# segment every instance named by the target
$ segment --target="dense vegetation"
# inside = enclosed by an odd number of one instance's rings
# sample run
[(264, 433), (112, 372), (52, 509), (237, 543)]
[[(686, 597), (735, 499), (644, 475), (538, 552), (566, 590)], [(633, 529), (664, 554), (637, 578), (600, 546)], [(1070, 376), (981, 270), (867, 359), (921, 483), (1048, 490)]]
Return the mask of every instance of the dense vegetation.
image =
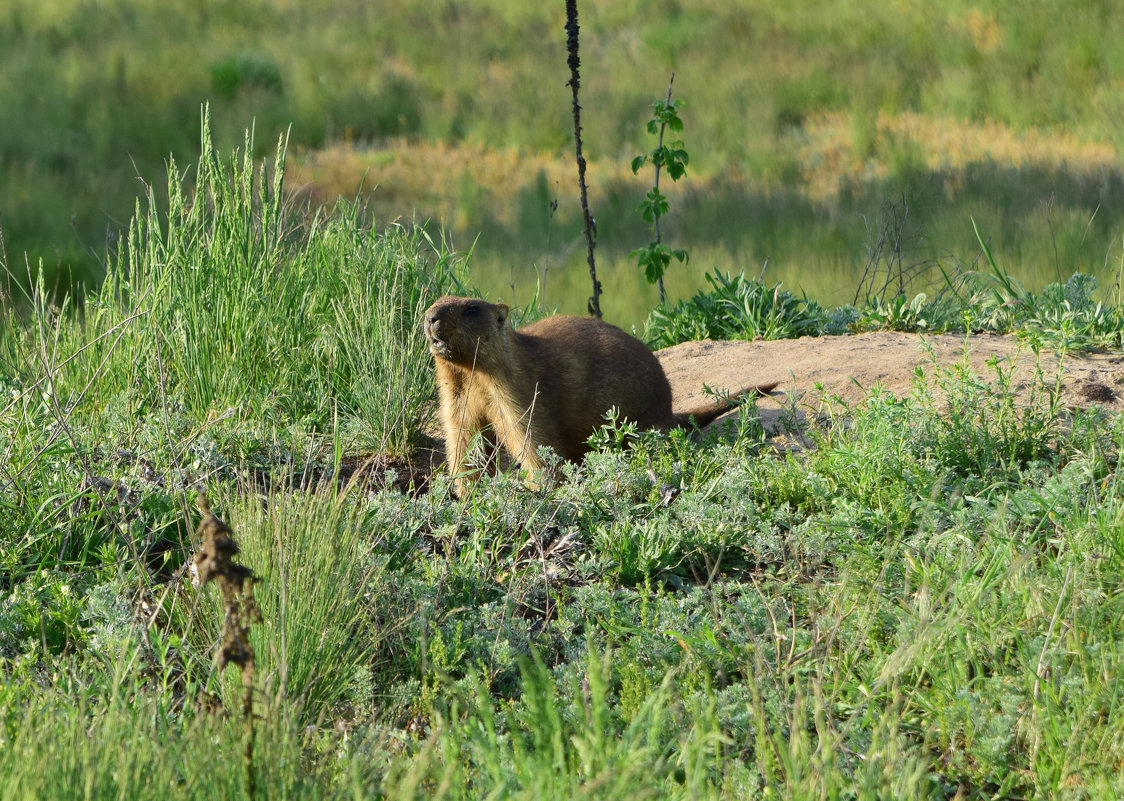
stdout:
[[(810, 9), (760, 0), (587, 0), (581, 8), (584, 117), (609, 318), (638, 325), (655, 297), (626, 256), (650, 238), (635, 209), (646, 187), (625, 165), (650, 147), (643, 125), (674, 69), (691, 163), (663, 227), (668, 245), (691, 252), (691, 268), (668, 271), (673, 299), (700, 289), (707, 270), (758, 273), (768, 258), (767, 278), (832, 303), (848, 301), (866, 264), (899, 258), (906, 264), (971, 269), (980, 251), (969, 221), (974, 217), (1002, 263), (1034, 290), (1080, 270), (1104, 280), (1118, 261), (1122, 186), (1116, 151), (1120, 145), (1121, 18), (1111, 3), (1055, 0), (872, 4), (833, 0)], [(195, 156), (201, 104), (212, 103), (220, 148), (231, 148), (255, 120), (261, 157), (279, 134), (291, 130), (298, 178), (316, 200), (372, 190), (368, 208), (381, 224), (414, 217), (444, 225), (463, 251), (475, 241), (475, 275), (486, 291), (524, 304), (541, 281), (547, 302), (580, 312), (587, 297), (570, 150), (562, 5), (505, 0), (341, 3), (253, 0), (236, 4), (193, 0), (8, 0), (0, 11), (0, 104), (9, 123), (0, 128), (0, 219), (12, 272), (25, 277), (23, 251), (48, 268), (47, 287), (72, 265), (95, 275), (131, 214), (141, 183), (158, 179), (169, 152), (185, 163)]]
[[(104, 283), (79, 314), (52, 306), (42, 285), (22, 307), (5, 306), (0, 337), (0, 796), (7, 798), (247, 798), (237, 680), (213, 666), (220, 605), (212, 588), (193, 589), (185, 574), (196, 518), (188, 502), (202, 486), (241, 544), (240, 558), (260, 575), (254, 770), (260, 798), (1099, 798), (1121, 793), (1122, 730), (1124, 489), (1117, 476), (1124, 436), (1121, 419), (1059, 406), (1057, 375), (1038, 374), (1025, 405), (1016, 403), (1005, 364), (980, 377), (960, 369), (927, 371), (907, 398), (876, 392), (851, 409), (825, 398), (798, 451), (774, 452), (750, 408), (730, 431), (701, 442), (608, 424), (594, 453), (557, 487), (528, 490), (512, 472), (487, 481), (459, 502), (442, 474), (406, 493), (408, 461), (381, 461), (365, 475), (343, 469), (364, 453), (409, 454), (428, 422), (432, 378), (416, 326), (417, 310), (465, 276), (454, 256), (411, 226), (371, 232), (348, 206), (306, 221), (279, 193), (285, 161), (218, 160), (205, 134), (194, 193), (171, 164), (168, 195), (141, 207)], [(906, 303), (906, 325), (1014, 330), (1038, 347), (1119, 343), (1119, 308), (1091, 301), (1087, 277), (1029, 294), (997, 268), (986, 292)], [(753, 336), (753, 319), (783, 337), (813, 326), (874, 327), (880, 304), (831, 310), (743, 278), (722, 277), (710, 293), (652, 320), (652, 333), (713, 318)], [(1023, 292), (1016, 303), (993, 301), (1000, 292)], [(648, 469), (679, 496), (654, 487)]]

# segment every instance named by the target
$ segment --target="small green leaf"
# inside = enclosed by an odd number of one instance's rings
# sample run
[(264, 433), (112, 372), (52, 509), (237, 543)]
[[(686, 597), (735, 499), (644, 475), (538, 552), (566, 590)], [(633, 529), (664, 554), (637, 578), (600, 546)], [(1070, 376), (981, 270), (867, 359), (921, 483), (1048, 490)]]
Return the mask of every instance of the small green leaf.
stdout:
[(638, 173), (639, 169), (643, 166), (647, 159), (647, 155), (640, 155), (631, 160), (631, 167), (634, 174)]

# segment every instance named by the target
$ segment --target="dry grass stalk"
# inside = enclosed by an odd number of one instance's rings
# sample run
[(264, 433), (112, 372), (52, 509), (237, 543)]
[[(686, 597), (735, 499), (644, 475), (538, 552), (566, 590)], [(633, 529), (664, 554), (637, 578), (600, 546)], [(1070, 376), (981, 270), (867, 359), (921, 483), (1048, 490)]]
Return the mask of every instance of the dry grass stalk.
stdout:
[(217, 657), (220, 672), (230, 662), (239, 666), (243, 686), (242, 707), (245, 736), (244, 759), (248, 797), (254, 798), (256, 786), (253, 764), (254, 727), (253, 704), (254, 650), (249, 640), (249, 630), (252, 623), (261, 621), (261, 613), (253, 593), (254, 574), (250, 568), (232, 562), (239, 550), (230, 527), (213, 513), (208, 503), (205, 493), (200, 492), (196, 504), (204, 516), (196, 534), (202, 545), (193, 558), (194, 581), (198, 587), (214, 579), (218, 581), (223, 598), (225, 611), (220, 647)]

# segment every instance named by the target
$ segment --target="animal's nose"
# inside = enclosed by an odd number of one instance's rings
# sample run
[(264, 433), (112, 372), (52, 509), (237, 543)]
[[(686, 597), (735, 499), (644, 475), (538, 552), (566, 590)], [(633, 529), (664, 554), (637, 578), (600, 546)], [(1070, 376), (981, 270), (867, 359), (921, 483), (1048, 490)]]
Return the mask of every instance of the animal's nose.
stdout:
[(430, 312), (425, 315), (425, 320), (427, 324), (432, 325), (436, 323), (439, 319), (439, 314), (436, 312)]

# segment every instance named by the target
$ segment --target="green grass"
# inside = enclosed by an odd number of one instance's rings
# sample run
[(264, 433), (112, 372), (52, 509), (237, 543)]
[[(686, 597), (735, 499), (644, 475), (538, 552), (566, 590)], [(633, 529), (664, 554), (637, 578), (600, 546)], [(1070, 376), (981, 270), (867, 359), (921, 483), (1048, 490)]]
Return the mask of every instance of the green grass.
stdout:
[[(248, 798), (237, 678), (215, 668), (219, 601), (213, 587), (194, 588), (185, 576), (197, 517), (186, 501), (203, 487), (241, 545), (240, 560), (259, 574), (253, 770), (260, 798), (311, 798), (1099, 798), (1121, 793), (1123, 632), (1124, 486), (1118, 481), (1124, 422), (1098, 409), (1064, 410), (1053, 373), (1039, 371), (1019, 403), (1005, 362), (975, 376), (965, 367), (928, 367), (905, 398), (875, 391), (850, 408), (829, 397), (808, 412), (807, 451), (776, 453), (748, 407), (731, 431), (701, 440), (607, 424), (598, 448), (552, 489), (527, 489), (513, 471), (484, 479), (464, 499), (454, 499), (447, 475), (435, 474), (426, 493), (406, 494), (378, 481), (335, 481), (344, 456), (409, 452), (429, 422), (432, 375), (416, 333), (418, 309), (466, 274), (415, 227), (371, 232), (349, 207), (307, 218), (279, 193), (285, 150), (262, 166), (242, 152), (219, 158), (205, 136), (193, 193), (171, 168), (168, 193), (140, 210), (102, 288), (79, 310), (53, 305), (43, 284), (19, 307), (5, 306), (0, 337), (0, 797)], [(1040, 293), (1026, 291), (997, 264), (974, 283), (953, 285), (936, 306), (911, 301), (889, 322), (916, 327), (922, 318), (966, 330), (1010, 330), (1042, 349), (1119, 344), (1118, 306), (1095, 304), (1081, 275)], [(895, 295), (840, 311), (743, 278), (724, 277), (676, 323), (790, 336), (827, 323), (880, 326)], [(647, 472), (681, 491), (667, 504)]]
[[(760, 0), (597, 2), (581, 6), (584, 122), (608, 311), (613, 320), (639, 326), (654, 297), (626, 256), (648, 236), (635, 211), (644, 185), (610, 178), (647, 146), (643, 123), (674, 69), (692, 163), (686, 180), (674, 188), (665, 228), (670, 246), (689, 250), (692, 264), (668, 275), (673, 299), (705, 287), (705, 271), (757, 273), (768, 258), (769, 279), (832, 304), (847, 301), (866, 263), (882, 205), (906, 194), (913, 200), (907, 259), (970, 266), (979, 253), (968, 219), (977, 218), (999, 256), (1033, 290), (1079, 271), (1100, 277), (1119, 258), (1119, 127), (1120, 21), (1103, 6), (1040, 0), (1030, 10), (992, 1), (933, 7), (917, 0), (875, 10), (853, 0), (834, 0), (806, 14)], [(515, 200), (492, 202), (493, 187), (466, 178), (471, 160), (427, 169), (444, 200), (384, 179), (384, 149), (405, 141), (482, 147), (568, 159), (571, 135), (561, 6), (490, 0), (465, 11), (442, 2), (388, 3), (375, 8), (265, 0), (227, 8), (184, 1), (129, 0), (103, 7), (66, 0), (13, 0), (0, 13), (0, 103), (15, 124), (0, 129), (0, 215), (9, 271), (25, 286), (42, 261), (48, 288), (95, 284), (104, 272), (146, 182), (158, 180), (169, 152), (185, 164), (194, 157), (200, 131), (198, 108), (209, 101), (216, 117), (215, 140), (224, 151), (241, 144), (243, 130), (256, 124), (255, 158), (268, 157), (276, 137), (285, 132), (302, 160), (333, 144), (375, 150), (367, 162), (325, 188), (353, 198), (362, 181), (380, 222), (430, 217), (465, 249), (477, 239), (476, 280), (490, 295), (525, 304), (546, 271), (545, 302), (576, 313), (587, 297), (572, 169), (561, 181), (540, 183), (536, 169), (516, 177)], [(994, 140), (991, 121), (1008, 137), (1054, 139), (1067, 158), (1046, 161), (1014, 152), (960, 153), (948, 130), (975, 124), (977, 141)], [(842, 113), (840, 149), (820, 153), (817, 122), (824, 113)], [(925, 124), (910, 136), (880, 130), (880, 115), (919, 115)], [(1081, 150), (1088, 142), (1103, 142), (1110, 155), (1090, 165)], [(823, 172), (844, 191), (823, 197)]]
[[(1097, 283), (1091, 276), (1076, 272), (1063, 283), (1053, 283), (1033, 293), (996, 263), (987, 245), (980, 240), (991, 270), (942, 275), (943, 281), (932, 294), (920, 292), (911, 296), (900, 292), (896, 272), (870, 275), (882, 284), (879, 294), (867, 294), (861, 304), (826, 307), (807, 297), (798, 297), (778, 284), (770, 284), (741, 275), (706, 274), (711, 287), (673, 305), (658, 306), (650, 312), (642, 335), (656, 349), (695, 339), (779, 339), (815, 335), (837, 335), (866, 330), (892, 330), (927, 333), (956, 332), (989, 332), (1014, 334), (1035, 348), (1048, 347), (1064, 351), (1118, 347), (1121, 342), (1121, 309), (1118, 305), (1096, 301)], [(909, 286), (909, 275), (904, 275), (905, 286)]]

